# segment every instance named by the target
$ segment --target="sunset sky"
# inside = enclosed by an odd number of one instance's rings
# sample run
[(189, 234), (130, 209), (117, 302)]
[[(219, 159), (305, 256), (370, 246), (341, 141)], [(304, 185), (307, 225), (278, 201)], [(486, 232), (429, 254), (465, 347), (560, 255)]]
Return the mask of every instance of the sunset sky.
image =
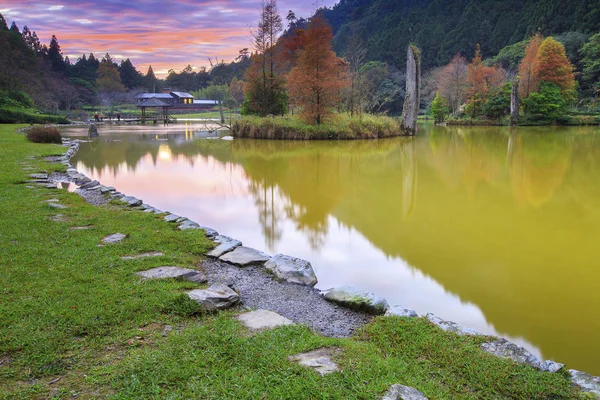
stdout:
[[(145, 73), (149, 65), (153, 66), (155, 74), (164, 76), (170, 68), (179, 71), (189, 64), (195, 67), (208, 66), (208, 57), (223, 59), (227, 62), (232, 61), (237, 55), (239, 50), (250, 46), (250, 28), (256, 25), (261, 0), (133, 0), (129, 1), (113, 0), (92, 1), (56, 0), (50, 2), (35, 0), (0, 0), (0, 12), (10, 25), (15, 20), (20, 30), (25, 25), (37, 33), (42, 43), (48, 44), (52, 34), (56, 35), (64, 55), (68, 55), (73, 63), (83, 54), (92, 52), (99, 58), (108, 52), (117, 61), (129, 57), (139, 71)], [(291, 8), (298, 17), (309, 17), (315, 0), (279, 0), (278, 5), (283, 18)], [(331, 7), (335, 0), (320, 0), (319, 5)]]

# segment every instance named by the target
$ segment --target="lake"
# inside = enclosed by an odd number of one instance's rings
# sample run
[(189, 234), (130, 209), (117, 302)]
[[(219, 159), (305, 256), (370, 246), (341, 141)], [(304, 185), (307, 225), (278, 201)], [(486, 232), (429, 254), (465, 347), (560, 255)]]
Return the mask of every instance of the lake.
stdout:
[[(100, 127), (100, 138), (83, 144), (73, 163), (79, 171), (155, 207), (184, 216), (270, 254), (283, 253), (310, 260), (319, 280), (318, 289), (350, 284), (386, 297), (391, 305), (401, 304), (422, 314), (429, 312), (478, 330), (507, 337), (541, 357), (567, 363), (569, 367), (600, 375), (600, 210), (600, 128), (592, 127), (495, 128), (491, 127), (435, 127), (430, 124), (420, 125), (418, 137), (346, 142), (291, 142), (205, 139), (200, 125), (179, 124), (166, 127), (140, 126)], [(68, 136), (86, 136), (86, 129), (72, 128), (64, 130)]]

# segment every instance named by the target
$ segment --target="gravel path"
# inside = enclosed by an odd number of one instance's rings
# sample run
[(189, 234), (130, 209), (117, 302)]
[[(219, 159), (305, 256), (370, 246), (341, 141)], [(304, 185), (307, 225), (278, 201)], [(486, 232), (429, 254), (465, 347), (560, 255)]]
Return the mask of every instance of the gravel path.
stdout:
[(206, 273), (210, 283), (225, 283), (231, 287), (239, 293), (244, 306), (254, 309), (265, 309), (273, 311), (297, 323), (305, 324), (317, 332), (329, 337), (346, 337), (352, 335), (356, 328), (369, 322), (373, 317), (369, 315), (342, 308), (325, 300), (320, 294), (318, 290), (299, 285), (275, 281), (272, 275), (267, 272), (264, 267), (251, 267), (241, 268), (216, 260), (204, 260), (201, 265)]

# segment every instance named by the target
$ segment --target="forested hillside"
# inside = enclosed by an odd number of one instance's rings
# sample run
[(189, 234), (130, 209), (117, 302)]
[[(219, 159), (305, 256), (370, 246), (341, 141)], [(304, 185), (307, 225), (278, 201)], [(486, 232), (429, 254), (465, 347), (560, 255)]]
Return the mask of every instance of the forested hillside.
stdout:
[(325, 16), (332, 26), (335, 36), (334, 44), (337, 53), (344, 56), (353, 30), (361, 37), (368, 51), (368, 59), (384, 62), (403, 69), (407, 45), (413, 41), (422, 49), (424, 69), (447, 64), (456, 53), (461, 53), (470, 59), (474, 53), (477, 42), (481, 45), (482, 54), (487, 57), (496, 55), (505, 46), (521, 41), (539, 31), (544, 35), (555, 35), (567, 32), (580, 32), (590, 34), (600, 32), (600, 2), (596, 0), (567, 1), (563, 0), (342, 0), (331, 9), (323, 11)]

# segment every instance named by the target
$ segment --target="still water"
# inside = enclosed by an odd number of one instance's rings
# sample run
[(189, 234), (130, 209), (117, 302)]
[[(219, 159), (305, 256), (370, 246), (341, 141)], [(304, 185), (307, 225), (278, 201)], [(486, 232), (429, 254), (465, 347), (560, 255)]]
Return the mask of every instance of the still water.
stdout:
[[(567, 363), (569, 367), (600, 375), (600, 128), (459, 128), (422, 125), (418, 137), (346, 142), (293, 142), (204, 139), (199, 125), (172, 125), (168, 127), (136, 127), (100, 128), (100, 138), (82, 145), (74, 164), (81, 172), (153, 206), (185, 216), (271, 254), (285, 253), (309, 260), (316, 271), (321, 289), (347, 284), (363, 288), (422, 313), (430, 312), (484, 332), (508, 337), (539, 356)], [(65, 133), (72, 136), (83, 135), (85, 131), (73, 129)]]

